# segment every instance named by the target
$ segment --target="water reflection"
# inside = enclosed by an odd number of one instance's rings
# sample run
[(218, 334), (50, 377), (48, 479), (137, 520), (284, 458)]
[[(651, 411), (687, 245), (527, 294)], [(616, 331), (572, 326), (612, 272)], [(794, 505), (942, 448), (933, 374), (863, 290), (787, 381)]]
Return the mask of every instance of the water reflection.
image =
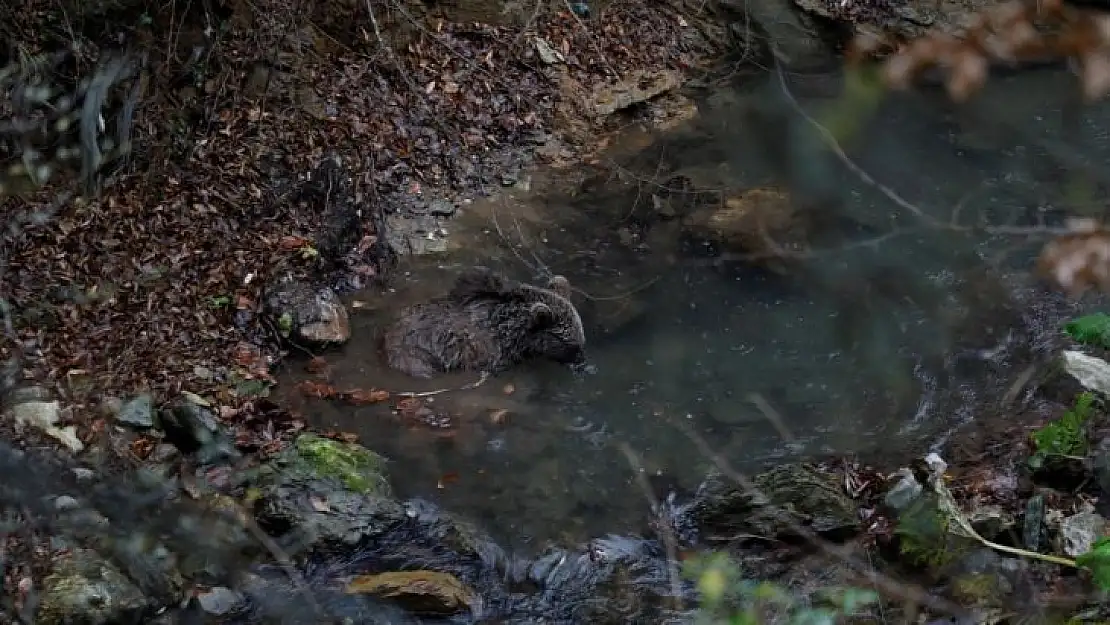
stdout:
[[(674, 425), (683, 422), (736, 466), (750, 468), (800, 454), (916, 450), (945, 441), (967, 420), (995, 413), (1015, 377), (1058, 339), (1058, 322), (1072, 310), (1067, 303), (1038, 289), (1025, 274), (1038, 241), (925, 228), (833, 156), (817, 151), (816, 134), (793, 116), (776, 118), (804, 148), (793, 149), (789, 180), (808, 188), (827, 252), (791, 265), (786, 275), (721, 261), (720, 250), (682, 247), (678, 221), (650, 211), (652, 184), (679, 179), (701, 190), (744, 189), (783, 181), (784, 172), (767, 154), (767, 127), (755, 127), (741, 110), (786, 110), (770, 79), (764, 89), (722, 90), (705, 99), (700, 123), (664, 138), (644, 152), (612, 157), (620, 166), (590, 181), (577, 196), (552, 191), (518, 192), (476, 203), (453, 225), (452, 238), (464, 248), (450, 265), (416, 261), (388, 299), (363, 293), (372, 308), (356, 315), (353, 344), (331, 357), (336, 385), (415, 391), (462, 387), (476, 376), (449, 376), (427, 383), (382, 370), (373, 336), (397, 306), (443, 292), (460, 265), (479, 261), (527, 279), (539, 263), (588, 292), (580, 301), (589, 332), (591, 372), (585, 375), (545, 362), (492, 379), (477, 389), (435, 395), (426, 406), (455, 420), (450, 434), (408, 424), (385, 406), (352, 407), (300, 400), (316, 425), (360, 433), (363, 442), (394, 459), (393, 478), (402, 495), (428, 496), (482, 524), (505, 543), (518, 546), (643, 529), (651, 494), (636, 488), (628, 461), (611, 444), (626, 441), (641, 457), (644, 471), (680, 488), (694, 488), (710, 464)], [(1045, 98), (1067, 76), (1043, 71), (994, 82), (974, 104), (956, 109), (939, 97), (905, 96), (892, 99), (850, 146), (855, 164), (941, 222), (955, 217), (1021, 225), (1063, 215), (1067, 181), (1048, 147), (1063, 140), (1058, 105)], [(1082, 140), (1081, 159), (1110, 150), (1101, 129)], [(799, 95), (802, 105), (816, 109), (828, 101)], [(814, 171), (824, 178), (811, 185), (804, 179)]]

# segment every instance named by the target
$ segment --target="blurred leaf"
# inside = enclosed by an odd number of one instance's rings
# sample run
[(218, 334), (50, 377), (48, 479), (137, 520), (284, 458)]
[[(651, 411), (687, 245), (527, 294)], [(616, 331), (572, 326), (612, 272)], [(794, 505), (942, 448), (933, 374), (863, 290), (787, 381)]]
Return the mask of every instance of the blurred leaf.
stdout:
[(1047, 424), (1033, 433), (1032, 437), (1036, 448), (1034, 456), (1037, 467), (1047, 455), (1079, 456), (1087, 452), (1087, 438), (1084, 426), (1090, 416), (1095, 396), (1088, 392), (1079, 395), (1073, 408), (1067, 411), (1058, 419)]
[(1064, 332), (1075, 341), (1085, 345), (1095, 346), (1105, 348), (1110, 348), (1110, 315), (1103, 313), (1096, 313), (1071, 320), (1064, 325)]
[(1110, 590), (1110, 537), (1104, 537), (1095, 542), (1090, 551), (1081, 555), (1076, 558), (1076, 563), (1080, 566), (1084, 567), (1091, 571), (1096, 586), (1101, 590), (1105, 591)]

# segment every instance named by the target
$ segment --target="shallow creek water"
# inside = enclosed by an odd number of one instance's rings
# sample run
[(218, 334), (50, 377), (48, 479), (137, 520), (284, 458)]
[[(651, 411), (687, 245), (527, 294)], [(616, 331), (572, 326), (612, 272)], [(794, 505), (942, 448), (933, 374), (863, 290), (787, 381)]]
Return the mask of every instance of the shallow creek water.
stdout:
[[(684, 432), (692, 430), (735, 467), (747, 470), (799, 455), (919, 452), (952, 439), (972, 417), (998, 414), (1000, 400), (1037, 353), (1057, 339), (1059, 321), (1074, 309), (1039, 289), (1027, 278), (1031, 256), (1043, 241), (1010, 236), (960, 236), (933, 228), (910, 228), (898, 237), (865, 227), (786, 277), (741, 265), (716, 262), (696, 245), (679, 245), (678, 225), (651, 217), (654, 182), (684, 176), (700, 188), (743, 190), (777, 180), (759, 124), (740, 112), (778, 89), (773, 76), (746, 87), (722, 87), (699, 102), (699, 120), (650, 142), (632, 130), (608, 158), (622, 166), (605, 178), (587, 180), (584, 171), (538, 172), (531, 190), (511, 189), (468, 206), (447, 226), (454, 251), (449, 260), (406, 259), (393, 293), (354, 293), (353, 340), (345, 349), (326, 355), (336, 387), (383, 388), (395, 392), (456, 388), (475, 381), (475, 375), (453, 375), (421, 382), (381, 367), (375, 334), (400, 306), (446, 292), (457, 270), (476, 261), (531, 280), (539, 263), (588, 293), (579, 297), (588, 334), (591, 372), (579, 375), (549, 362), (531, 364), (489, 380), (477, 389), (435, 395), (427, 405), (454, 418), (453, 436), (404, 425), (387, 404), (355, 407), (290, 396), (317, 427), (358, 433), (363, 443), (393, 459), (391, 476), (400, 495), (429, 497), (485, 526), (499, 540), (525, 550), (601, 534), (644, 531), (650, 497), (635, 479), (637, 462), (654, 490), (694, 488), (712, 464)], [(947, 220), (958, 205), (964, 218), (1026, 226), (1039, 212), (1051, 218), (1067, 210), (1068, 171), (1083, 163), (1104, 163), (1110, 154), (1105, 109), (1095, 109), (1081, 122), (1078, 142), (1065, 137), (1059, 115), (1071, 76), (1044, 70), (996, 80), (978, 100), (957, 110), (938, 96), (898, 96), (884, 106), (849, 147), (854, 162), (887, 187), (938, 219)], [(912, 217), (834, 157), (793, 160), (795, 180), (818, 180), (819, 191), (837, 196), (846, 214), (879, 216), (902, 228)], [(805, 121), (789, 113), (800, 155), (817, 155), (818, 137)], [(801, 82), (791, 87), (802, 105), (813, 113), (829, 101)], [(873, 284), (880, 275), (896, 295), (880, 300), (847, 285)], [(1005, 269), (989, 287), (980, 282), (988, 262), (999, 262)], [(1073, 165), (1062, 169), (1047, 153), (1064, 144)], [(287, 394), (305, 373), (294, 364), (280, 385)], [(950, 314), (971, 310), (955, 328)]]

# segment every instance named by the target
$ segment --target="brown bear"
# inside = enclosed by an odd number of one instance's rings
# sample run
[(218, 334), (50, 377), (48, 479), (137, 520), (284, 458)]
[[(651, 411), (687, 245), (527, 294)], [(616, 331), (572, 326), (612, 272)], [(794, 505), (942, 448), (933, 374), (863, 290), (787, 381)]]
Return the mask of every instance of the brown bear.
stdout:
[(462, 272), (448, 295), (406, 308), (384, 334), (382, 343), (388, 366), (415, 377), (427, 378), (450, 371), (478, 371), (493, 375), (531, 358), (547, 358), (561, 363), (584, 364), (585, 335), (579, 313), (569, 299), (571, 285), (561, 276), (552, 277), (546, 289), (511, 280), (485, 267), (475, 267)]

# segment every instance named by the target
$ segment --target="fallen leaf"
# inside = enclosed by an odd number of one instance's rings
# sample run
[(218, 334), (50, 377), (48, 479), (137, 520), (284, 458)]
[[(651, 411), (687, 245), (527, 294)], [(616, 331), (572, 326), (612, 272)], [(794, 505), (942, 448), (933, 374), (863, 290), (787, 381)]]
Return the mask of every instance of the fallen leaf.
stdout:
[(390, 395), (387, 391), (378, 389), (363, 390), (361, 389), (354, 389), (342, 393), (343, 400), (354, 405), (364, 405), (382, 402), (389, 399)]
[(331, 398), (337, 395), (338, 391), (333, 387), (325, 383), (311, 380), (306, 380), (298, 384), (298, 389), (305, 395), (311, 397), (325, 399)]
[(286, 252), (295, 251), (307, 247), (311, 247), (311, 243), (307, 238), (292, 235), (282, 236), (278, 246), (280, 250)]

